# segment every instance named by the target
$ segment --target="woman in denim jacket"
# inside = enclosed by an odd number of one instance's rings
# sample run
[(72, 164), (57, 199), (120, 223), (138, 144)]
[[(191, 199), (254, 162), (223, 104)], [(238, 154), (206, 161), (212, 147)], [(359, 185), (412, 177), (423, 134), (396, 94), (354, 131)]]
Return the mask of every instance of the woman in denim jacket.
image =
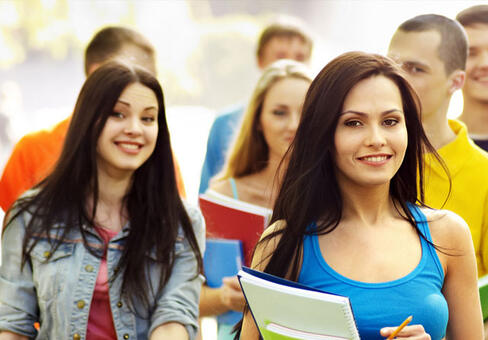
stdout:
[(113, 62), (101, 67), (88, 78), (80, 93), (59, 161), (51, 175), (19, 200), (7, 214), (2, 242), (3, 264), (0, 268), (0, 339), (181, 339), (194, 338), (197, 328), (198, 302), (202, 279), (200, 274), (204, 239), (204, 226), (200, 212), (183, 204), (178, 194), (161, 87), (154, 77), (142, 69)]

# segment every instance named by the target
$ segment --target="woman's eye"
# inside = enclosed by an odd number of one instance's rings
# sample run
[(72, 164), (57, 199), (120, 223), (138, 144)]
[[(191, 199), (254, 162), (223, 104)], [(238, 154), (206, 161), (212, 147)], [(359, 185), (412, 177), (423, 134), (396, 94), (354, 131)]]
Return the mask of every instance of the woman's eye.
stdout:
[(114, 111), (114, 112), (111, 113), (111, 116), (117, 118), (122, 118), (124, 117), (123, 113)]
[(343, 123), (347, 126), (352, 127), (357, 127), (362, 125), (360, 121), (356, 120), (350, 120)]
[(155, 118), (151, 116), (146, 116), (148, 117), (144, 117), (143, 116), (142, 121), (147, 123), (151, 123), (155, 121)]
[(274, 110), (271, 112), (275, 115), (280, 116), (286, 115), (287, 111), (285, 110)]
[(398, 124), (398, 120), (396, 119), (387, 119), (385, 120), (384, 120), (383, 124), (387, 126), (393, 126), (397, 124)]

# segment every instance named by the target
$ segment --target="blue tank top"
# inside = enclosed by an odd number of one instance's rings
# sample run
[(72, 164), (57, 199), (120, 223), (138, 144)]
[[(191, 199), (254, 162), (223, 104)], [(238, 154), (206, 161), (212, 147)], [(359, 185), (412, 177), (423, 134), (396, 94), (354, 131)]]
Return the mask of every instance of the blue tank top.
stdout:
[[(327, 264), (321, 253), (317, 235), (308, 235), (304, 237), (303, 252), (303, 264), (297, 281), (306, 285), (329, 292), (349, 297), (355, 317), (359, 332), (362, 340), (385, 340), (380, 334), (380, 329), (387, 326), (396, 326), (401, 324), (406, 317), (413, 315), (412, 324), (422, 324), (433, 340), (441, 340), (445, 335), (448, 319), (448, 307), (445, 299), (441, 292), (444, 280), (444, 272), (436, 252), (434, 248), (422, 238), (420, 238), (422, 253), (420, 262), (412, 272), (400, 279), (381, 283), (368, 283), (352, 280), (339, 274)], [(432, 241), (427, 221), (425, 216), (418, 207), (411, 205), (409, 207), (417, 223), (418, 227), (427, 240)]]

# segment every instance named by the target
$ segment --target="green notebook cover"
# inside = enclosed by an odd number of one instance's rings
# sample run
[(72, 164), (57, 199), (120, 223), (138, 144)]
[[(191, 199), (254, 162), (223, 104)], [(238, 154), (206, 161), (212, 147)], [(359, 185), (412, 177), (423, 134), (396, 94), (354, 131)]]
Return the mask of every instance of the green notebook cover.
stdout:
[(485, 275), (478, 280), (478, 284), (480, 296), (481, 305), (483, 317), (483, 321), (488, 319), (488, 275)]

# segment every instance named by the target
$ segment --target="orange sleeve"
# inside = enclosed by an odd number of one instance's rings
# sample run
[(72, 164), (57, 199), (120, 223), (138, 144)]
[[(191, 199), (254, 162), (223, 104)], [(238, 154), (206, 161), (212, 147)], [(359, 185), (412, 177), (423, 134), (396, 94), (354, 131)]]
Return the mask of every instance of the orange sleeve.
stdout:
[(22, 193), (29, 189), (47, 176), (57, 161), (61, 152), (64, 139), (69, 123), (69, 119), (66, 119), (57, 125), (51, 130), (44, 130), (25, 135), (15, 146), (13, 151), (4, 169), (0, 182), (0, 206), (6, 212), (9, 208)]
[(29, 136), (25, 136), (16, 144), (12, 153), (4, 169), (0, 182), (0, 207), (6, 212), (19, 196), (26, 190), (35, 184), (29, 161), (30, 138)]

